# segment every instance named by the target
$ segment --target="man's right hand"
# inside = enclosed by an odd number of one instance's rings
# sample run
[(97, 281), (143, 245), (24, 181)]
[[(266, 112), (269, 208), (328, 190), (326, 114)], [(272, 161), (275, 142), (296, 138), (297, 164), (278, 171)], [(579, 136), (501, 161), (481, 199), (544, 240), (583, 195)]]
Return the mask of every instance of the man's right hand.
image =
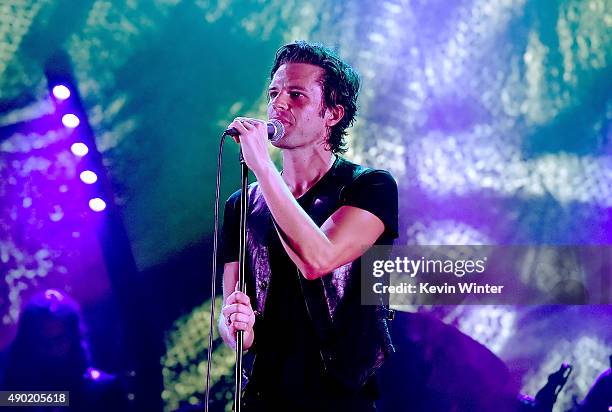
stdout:
[(227, 297), (225, 304), (222, 310), (223, 321), (228, 331), (228, 335), (233, 338), (228, 344), (234, 349), (236, 348), (236, 334), (238, 330), (244, 331), (243, 342), (243, 349), (247, 350), (252, 346), (254, 339), (254, 331), (255, 315), (250, 303), (250, 299), (245, 293), (238, 291), (238, 283), (236, 283), (236, 290)]

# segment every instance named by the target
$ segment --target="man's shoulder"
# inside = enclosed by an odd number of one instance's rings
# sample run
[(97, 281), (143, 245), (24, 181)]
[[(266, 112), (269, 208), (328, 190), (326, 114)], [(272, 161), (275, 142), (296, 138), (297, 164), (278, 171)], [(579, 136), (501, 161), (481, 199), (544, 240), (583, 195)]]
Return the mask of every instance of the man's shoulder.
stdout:
[[(238, 204), (240, 197), (241, 189), (236, 190), (233, 194), (231, 194), (227, 200), (226, 203), (234, 205)], [(249, 184), (247, 190), (247, 194), (252, 195), (254, 193), (258, 192), (259, 185), (257, 181), (254, 182)]]
[(350, 174), (354, 176), (357, 176), (369, 169), (368, 167), (358, 164), (338, 155), (337, 170), (341, 172)]
[(347, 178), (351, 181), (375, 180), (382, 181), (388, 181), (395, 184), (395, 180), (388, 170), (364, 166), (350, 161), (342, 157), (339, 157), (338, 174)]

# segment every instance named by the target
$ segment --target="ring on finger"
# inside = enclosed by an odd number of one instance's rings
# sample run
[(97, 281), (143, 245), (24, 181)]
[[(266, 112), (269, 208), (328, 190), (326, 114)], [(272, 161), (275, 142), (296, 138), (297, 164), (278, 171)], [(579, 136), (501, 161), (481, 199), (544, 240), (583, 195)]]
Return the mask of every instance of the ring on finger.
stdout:
[(228, 315), (226, 318), (226, 324), (228, 327), (231, 323), (231, 315)]

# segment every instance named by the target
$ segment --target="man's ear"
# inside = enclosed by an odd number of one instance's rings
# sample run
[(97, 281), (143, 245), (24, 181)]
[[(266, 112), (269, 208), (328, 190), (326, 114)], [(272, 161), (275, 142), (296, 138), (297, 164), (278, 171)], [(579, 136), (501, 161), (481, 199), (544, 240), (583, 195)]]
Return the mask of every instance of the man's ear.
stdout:
[(344, 107), (341, 105), (336, 105), (335, 107), (326, 109), (326, 125), (327, 127), (331, 127), (335, 126), (338, 122), (340, 122), (344, 115), (345, 111)]

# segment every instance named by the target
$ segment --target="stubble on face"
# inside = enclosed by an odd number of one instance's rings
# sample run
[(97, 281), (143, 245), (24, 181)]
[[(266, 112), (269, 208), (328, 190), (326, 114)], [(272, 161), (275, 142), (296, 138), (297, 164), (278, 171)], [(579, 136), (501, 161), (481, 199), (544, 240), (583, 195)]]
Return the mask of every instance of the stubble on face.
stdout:
[(287, 63), (280, 66), (273, 77), (269, 90), (268, 117), (271, 119), (275, 118), (282, 122), (286, 129), (285, 137), (275, 144), (276, 147), (290, 149), (316, 144), (325, 144), (330, 129), (325, 125), (325, 109), (323, 97), (322, 83), (323, 69), (317, 66), (305, 63)]

